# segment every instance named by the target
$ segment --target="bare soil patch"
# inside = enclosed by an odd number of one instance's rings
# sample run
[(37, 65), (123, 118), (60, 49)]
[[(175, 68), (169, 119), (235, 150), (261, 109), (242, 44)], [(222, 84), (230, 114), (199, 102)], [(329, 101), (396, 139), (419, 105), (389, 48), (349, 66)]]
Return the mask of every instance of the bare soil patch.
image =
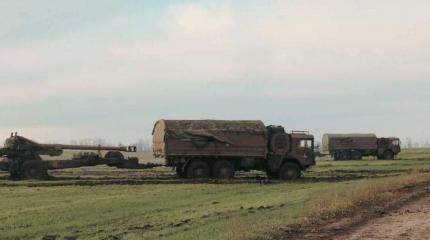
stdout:
[(427, 220), (430, 215), (430, 188), (426, 182), (418, 185), (405, 187), (399, 190), (402, 194), (399, 198), (391, 202), (383, 202), (377, 203), (371, 206), (362, 206), (360, 210), (349, 216), (313, 224), (302, 226), (291, 226), (272, 236), (271, 239), (304, 239), (308, 240), (325, 239), (351, 240), (366, 239), (428, 239), (430, 232), (430, 221)]
[(387, 239), (407, 239), (422, 240), (429, 239), (430, 233), (430, 222), (428, 218), (430, 215), (430, 194), (418, 200), (408, 204), (401, 208), (390, 212), (377, 219), (370, 220), (368, 223), (348, 234), (335, 237), (339, 240), (362, 240), (370, 239), (374, 240)]

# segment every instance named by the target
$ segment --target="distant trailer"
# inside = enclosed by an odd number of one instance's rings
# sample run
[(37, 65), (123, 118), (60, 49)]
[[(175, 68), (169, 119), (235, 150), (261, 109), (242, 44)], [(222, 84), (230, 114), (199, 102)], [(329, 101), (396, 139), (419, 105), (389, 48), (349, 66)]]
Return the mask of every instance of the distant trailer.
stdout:
[(397, 138), (379, 138), (374, 134), (324, 134), (322, 140), (321, 152), (324, 154), (330, 155), (336, 160), (361, 160), (365, 156), (374, 156), (380, 159), (393, 159), (401, 151), (400, 146), (400, 140)]

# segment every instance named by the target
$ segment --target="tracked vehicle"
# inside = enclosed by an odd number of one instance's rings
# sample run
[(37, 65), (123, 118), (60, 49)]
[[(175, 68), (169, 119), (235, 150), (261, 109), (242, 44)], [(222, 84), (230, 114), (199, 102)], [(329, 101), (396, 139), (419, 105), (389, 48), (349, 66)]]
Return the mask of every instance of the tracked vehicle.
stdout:
[(314, 137), (307, 132), (299, 131), (287, 133), (282, 126), (265, 126), (262, 121), (234, 121), (212, 120), (158, 120), (155, 125), (153, 131), (153, 152), (155, 157), (165, 158), (167, 166), (175, 167), (178, 176), (185, 178), (217, 178), (222, 179), (233, 178), (236, 171), (242, 170), (246, 171), (255, 170), (265, 171), (270, 178), (277, 178), (285, 180), (299, 178), (302, 172), (315, 164), (315, 155), (313, 150), (314, 142)]

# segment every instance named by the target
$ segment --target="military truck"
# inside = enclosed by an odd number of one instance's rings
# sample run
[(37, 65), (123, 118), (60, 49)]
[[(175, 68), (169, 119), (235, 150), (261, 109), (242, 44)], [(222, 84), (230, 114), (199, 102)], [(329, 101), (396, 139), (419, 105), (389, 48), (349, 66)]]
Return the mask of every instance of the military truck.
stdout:
[(299, 178), (304, 171), (315, 164), (315, 155), (313, 149), (314, 137), (307, 132), (297, 130), (288, 134), (282, 126), (265, 126), (262, 121), (235, 121), (213, 120), (158, 120), (155, 125), (153, 131), (153, 153), (156, 158), (165, 158), (166, 166), (176, 167), (177, 176), (185, 178), (207, 178), (226, 179), (233, 178), (236, 171), (242, 170), (246, 171), (255, 170), (265, 171), (270, 178), (276, 178), (287, 180)]
[(322, 153), (331, 155), (336, 160), (361, 160), (365, 156), (374, 156), (380, 159), (393, 159), (401, 151), (399, 138), (391, 137), (393, 138), (379, 138), (374, 134), (324, 134), (322, 138)]

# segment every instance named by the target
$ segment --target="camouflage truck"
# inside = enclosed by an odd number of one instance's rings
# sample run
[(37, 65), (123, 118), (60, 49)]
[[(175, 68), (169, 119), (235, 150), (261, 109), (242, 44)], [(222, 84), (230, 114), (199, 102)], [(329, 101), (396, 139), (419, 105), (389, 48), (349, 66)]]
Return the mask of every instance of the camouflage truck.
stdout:
[(277, 178), (285, 180), (298, 178), (304, 170), (315, 164), (315, 155), (313, 151), (314, 137), (306, 132), (298, 132), (286, 133), (284, 128), (280, 126), (265, 126), (262, 121), (234, 121), (212, 120), (158, 120), (155, 125), (153, 131), (153, 152), (155, 157), (165, 158), (166, 166), (176, 167), (177, 176), (185, 178), (211, 178), (224, 179), (233, 178), (236, 171), (242, 170), (246, 171), (255, 170), (264, 170), (270, 178)]
[(393, 159), (401, 151), (399, 138), (379, 138), (374, 134), (324, 134), (322, 140), (322, 153), (331, 155), (336, 160), (361, 160), (365, 156), (374, 156), (380, 159)]

